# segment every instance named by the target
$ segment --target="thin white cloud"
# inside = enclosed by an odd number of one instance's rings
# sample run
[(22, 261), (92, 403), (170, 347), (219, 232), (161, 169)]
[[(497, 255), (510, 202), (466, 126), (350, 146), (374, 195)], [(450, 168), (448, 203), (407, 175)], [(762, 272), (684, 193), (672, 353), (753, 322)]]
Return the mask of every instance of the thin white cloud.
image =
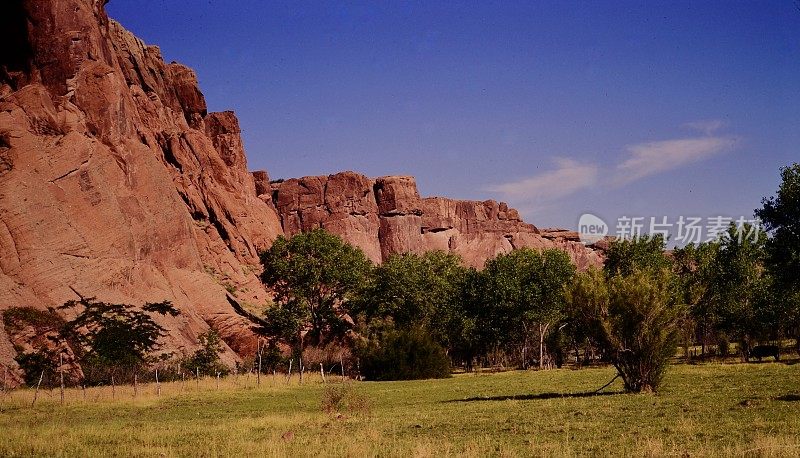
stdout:
[(485, 190), (500, 194), (505, 198), (515, 202), (529, 205), (550, 202), (567, 196), (596, 184), (598, 173), (598, 167), (592, 164), (581, 163), (572, 159), (564, 158), (554, 158), (556, 168), (531, 177), (516, 181), (489, 186)]
[(713, 134), (726, 126), (726, 122), (718, 119), (711, 119), (707, 120), (702, 120), (686, 123), (682, 126), (689, 129), (694, 130), (709, 136)]
[(601, 168), (594, 164), (582, 162), (568, 158), (553, 158), (555, 168), (524, 179), (489, 186), (483, 189), (497, 194), (524, 212), (538, 210), (552, 206), (560, 200), (586, 189), (599, 186), (605, 188), (625, 185), (644, 178), (702, 161), (732, 149), (739, 138), (733, 136), (713, 135), (717, 131), (725, 127), (725, 122), (718, 120), (705, 120), (684, 124), (684, 127), (701, 132), (704, 136), (659, 141), (630, 145), (625, 148), (628, 154), (626, 158), (617, 164)]
[(701, 137), (670, 140), (639, 144), (626, 147), (631, 156), (616, 167), (616, 172), (613, 182), (617, 185), (623, 185), (656, 174), (671, 170), (703, 160), (730, 149), (737, 140), (733, 137)]

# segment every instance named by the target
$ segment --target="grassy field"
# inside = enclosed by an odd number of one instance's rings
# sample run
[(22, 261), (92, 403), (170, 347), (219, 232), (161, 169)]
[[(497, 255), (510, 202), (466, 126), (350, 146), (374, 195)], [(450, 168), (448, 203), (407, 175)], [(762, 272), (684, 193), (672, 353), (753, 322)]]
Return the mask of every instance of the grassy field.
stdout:
[(0, 456), (84, 456), (107, 455), (132, 456), (336, 455), (421, 456), (464, 455), (478, 456), (563, 455), (728, 455), (783, 456), (800, 455), (800, 364), (674, 365), (658, 395), (622, 395), (619, 380), (598, 396), (581, 394), (601, 386), (613, 377), (613, 368), (459, 375), (451, 379), (412, 382), (350, 383), (345, 391), (357, 407), (324, 412), (322, 405), (326, 390), (342, 385), (329, 379), (324, 386), (318, 376), (300, 385), (296, 377), (288, 385), (283, 378), (264, 377), (258, 387), (253, 376), (228, 377), (217, 386), (214, 379), (162, 385), (159, 397), (154, 385), (141, 385), (134, 400), (132, 387), (117, 387), (111, 399), (111, 388), (67, 391), (65, 407), (60, 406), (58, 390), (41, 392), (35, 407), (31, 408), (32, 391), (17, 391), (0, 401)]

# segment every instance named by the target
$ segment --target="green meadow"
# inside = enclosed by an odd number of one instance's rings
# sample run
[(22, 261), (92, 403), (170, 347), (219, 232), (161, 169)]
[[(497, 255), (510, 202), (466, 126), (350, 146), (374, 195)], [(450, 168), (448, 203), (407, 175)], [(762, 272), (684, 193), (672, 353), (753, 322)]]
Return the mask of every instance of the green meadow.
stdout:
[(783, 456), (800, 455), (800, 363), (676, 365), (670, 369), (659, 394), (624, 394), (619, 380), (597, 395), (592, 393), (613, 378), (613, 368), (461, 374), (449, 379), (400, 382), (345, 382), (330, 376), (324, 384), (318, 374), (304, 379), (264, 376), (259, 383), (253, 375), (160, 384), (116, 387), (66, 390), (62, 407), (59, 390), (42, 390), (32, 408), (34, 390), (18, 390), (4, 394), (0, 406), (0, 456), (354, 456), (496, 456), (565, 455), (712, 456), (722, 455)]

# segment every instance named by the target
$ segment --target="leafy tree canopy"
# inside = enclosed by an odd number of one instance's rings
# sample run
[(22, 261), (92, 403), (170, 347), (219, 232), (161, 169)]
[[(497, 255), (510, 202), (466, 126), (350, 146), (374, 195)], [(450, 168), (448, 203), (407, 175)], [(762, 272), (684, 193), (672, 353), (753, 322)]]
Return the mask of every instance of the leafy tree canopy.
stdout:
[(159, 339), (165, 335), (165, 329), (156, 323), (151, 316), (152, 313), (163, 315), (177, 316), (179, 312), (167, 301), (146, 304), (139, 310), (129, 305), (104, 302), (91, 297), (77, 301), (69, 301), (59, 309), (82, 307), (80, 313), (72, 320), (65, 324), (63, 332), (70, 338), (76, 339), (85, 351), (84, 358), (109, 366), (132, 367), (144, 364), (148, 354), (159, 347)]
[(432, 332), (440, 343), (445, 344), (449, 341), (450, 331), (457, 331), (463, 318), (459, 303), (461, 292), (467, 271), (458, 256), (440, 251), (432, 251), (421, 255), (408, 253), (391, 256), (387, 261), (375, 269), (372, 282), (363, 299), (362, 306), (367, 318), (391, 318), (398, 328), (405, 329), (415, 326), (425, 328)]
[(261, 278), (262, 282), (275, 293), (276, 308), (267, 311), (268, 317), (282, 327), (272, 330), (280, 336), (292, 336), (292, 343), (301, 349), (304, 344), (304, 333), (307, 329), (315, 340), (320, 341), (325, 333), (341, 334), (346, 326), (343, 316), (350, 301), (364, 284), (372, 265), (361, 250), (345, 243), (342, 239), (321, 229), (295, 235), (290, 240), (280, 235), (270, 248), (261, 254), (261, 262), (264, 268)]
[(617, 239), (612, 242), (606, 256), (604, 270), (608, 276), (623, 275), (629, 275), (640, 269), (660, 270), (670, 267), (670, 262), (665, 253), (666, 241), (660, 233), (653, 235), (644, 235), (630, 239)]
[(522, 247), (507, 254), (502, 254), (487, 262), (482, 274), (482, 286), (485, 309), (481, 325), (486, 327), (490, 339), (498, 343), (519, 339), (526, 334), (529, 326), (535, 323), (541, 325), (554, 322), (561, 318), (564, 305), (564, 288), (571, 280), (575, 273), (575, 268), (565, 251), (554, 249), (541, 252)]
[(776, 194), (762, 201), (762, 207), (755, 212), (771, 236), (766, 244), (767, 265), (775, 282), (776, 301), (780, 303), (776, 305), (782, 307), (781, 313), (789, 326), (794, 326), (796, 333), (800, 332), (800, 164), (796, 163), (781, 169), (781, 183)]
[(722, 234), (715, 258), (711, 265), (711, 297), (713, 309), (717, 322), (717, 328), (723, 331), (731, 338), (744, 339), (762, 334), (765, 325), (759, 312), (765, 310), (769, 305), (768, 290), (770, 286), (770, 280), (764, 269), (766, 236), (762, 231), (757, 238), (743, 236), (753, 231), (751, 227), (736, 228), (732, 223), (726, 232)]

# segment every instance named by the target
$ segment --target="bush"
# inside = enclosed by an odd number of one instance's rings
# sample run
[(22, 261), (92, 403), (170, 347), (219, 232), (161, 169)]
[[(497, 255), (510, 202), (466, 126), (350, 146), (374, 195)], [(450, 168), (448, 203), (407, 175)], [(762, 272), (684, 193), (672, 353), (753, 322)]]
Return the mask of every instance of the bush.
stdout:
[(340, 374), (342, 364), (348, 369), (355, 366), (352, 356), (350, 348), (342, 345), (344, 344), (337, 342), (332, 342), (323, 346), (310, 346), (305, 349), (302, 355), (302, 361), (307, 370), (317, 370), (321, 363), (327, 372), (331, 372), (335, 374)]
[(651, 272), (647, 271), (637, 271), (627, 276), (619, 275), (608, 279), (598, 272), (594, 271), (580, 276), (569, 291), (568, 298), (575, 318), (588, 332), (592, 341), (609, 355), (628, 392), (648, 392), (657, 390), (662, 380), (670, 359), (675, 355), (680, 333), (680, 321), (683, 315), (683, 309), (673, 303), (672, 280), (668, 271)]
[(12, 307), (6, 310), (2, 314), (3, 320), (7, 331), (11, 334), (21, 330), (28, 325), (33, 327), (37, 332), (56, 331), (60, 330), (65, 321), (52, 310), (41, 310), (27, 306), (23, 307)]
[[(65, 322), (52, 310), (42, 310), (28, 306), (12, 307), (0, 313), (2, 317), (2, 323), (7, 333), (14, 337), (24, 336), (34, 347), (31, 352), (23, 352), (23, 348), (15, 347), (17, 353), (15, 359), (23, 373), (23, 377), (26, 385), (36, 387), (41, 376), (43, 386), (52, 386), (54, 382), (59, 360), (56, 350), (48, 348), (48, 343), (55, 343), (54, 334), (60, 331)], [(28, 326), (33, 328), (33, 336), (28, 336)]]
[(718, 354), (723, 358), (727, 357), (730, 353), (731, 345), (729, 339), (722, 333), (718, 338)]
[(218, 373), (223, 376), (230, 374), (230, 369), (222, 363), (219, 356), (222, 351), (222, 346), (220, 337), (215, 331), (210, 330), (205, 333), (201, 334), (198, 339), (201, 346), (193, 355), (193, 356), (184, 362), (183, 367), (188, 369), (193, 373), (197, 373), (205, 375), (215, 375)]
[(45, 350), (40, 350), (32, 352), (18, 354), (15, 359), (23, 373), (25, 384), (30, 387), (36, 387), (41, 377), (43, 386), (53, 386), (55, 383), (55, 375), (57, 371), (58, 365), (56, 357), (53, 352)]
[(414, 329), (403, 331), (391, 331), (383, 335), (378, 341), (362, 347), (358, 353), (361, 360), (361, 367), (363, 375), (370, 380), (386, 381), (391, 380), (409, 380), (450, 377), (451, 373), (450, 361), (443, 347), (434, 341), (429, 334), (419, 329)]
[(328, 413), (352, 413), (369, 414), (371, 407), (371, 401), (367, 395), (357, 390), (350, 384), (337, 384), (326, 386), (323, 393), (321, 406), (322, 410)]

